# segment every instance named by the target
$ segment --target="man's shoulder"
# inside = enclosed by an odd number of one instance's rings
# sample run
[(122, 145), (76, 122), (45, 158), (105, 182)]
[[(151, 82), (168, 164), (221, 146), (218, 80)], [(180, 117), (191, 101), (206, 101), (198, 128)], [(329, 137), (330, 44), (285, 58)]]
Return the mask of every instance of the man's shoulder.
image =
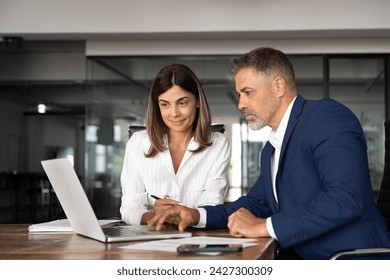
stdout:
[(310, 114), (311, 113), (330, 114), (337, 114), (341, 113), (343, 114), (347, 113), (348, 114), (352, 114), (352, 112), (347, 106), (336, 100), (331, 98), (321, 98), (323, 99), (313, 100), (308, 100), (310, 99), (305, 100), (303, 108), (303, 111)]
[(340, 102), (334, 99), (327, 97), (326, 98), (322, 98), (317, 100), (305, 99), (305, 104), (313, 106), (326, 107), (330, 106), (331, 107), (335, 106), (338, 107), (347, 107)]

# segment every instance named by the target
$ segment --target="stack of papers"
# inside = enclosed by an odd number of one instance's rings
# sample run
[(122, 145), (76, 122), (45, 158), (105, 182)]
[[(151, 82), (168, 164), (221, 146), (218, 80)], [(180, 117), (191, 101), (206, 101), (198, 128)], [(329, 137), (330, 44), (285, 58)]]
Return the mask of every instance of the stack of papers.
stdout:
[[(55, 220), (53, 221), (35, 224), (29, 226), (27, 230), (31, 233), (56, 232), (66, 233), (64, 232), (73, 233), (73, 230), (68, 220), (66, 219), (58, 219), (60, 220)], [(100, 225), (100, 226), (104, 226), (117, 223), (121, 221), (117, 219), (106, 219), (108, 220), (103, 219), (105, 220), (100, 220), (98, 221)]]

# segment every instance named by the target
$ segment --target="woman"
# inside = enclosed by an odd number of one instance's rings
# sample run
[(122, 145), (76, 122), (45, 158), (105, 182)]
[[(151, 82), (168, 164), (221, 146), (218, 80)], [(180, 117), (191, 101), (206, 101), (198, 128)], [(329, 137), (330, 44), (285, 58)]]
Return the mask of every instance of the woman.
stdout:
[(187, 66), (179, 64), (172, 64), (161, 69), (153, 82), (149, 97), (146, 115), (146, 131), (135, 132), (127, 143), (121, 179), (123, 196), (120, 210), (123, 221), (129, 224), (144, 224), (156, 214), (176, 204), (181, 203), (189, 207), (197, 207), (207, 205), (215, 205), (223, 203), (227, 188), (227, 174), (230, 157), (230, 148), (229, 141), (223, 134), (211, 131), (211, 118), (209, 108), (204, 91), (197, 77)]

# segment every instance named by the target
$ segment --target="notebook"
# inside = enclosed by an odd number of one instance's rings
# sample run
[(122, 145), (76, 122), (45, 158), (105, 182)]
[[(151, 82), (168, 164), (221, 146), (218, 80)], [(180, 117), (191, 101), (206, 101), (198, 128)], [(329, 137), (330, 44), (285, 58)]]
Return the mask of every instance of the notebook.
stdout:
[(163, 231), (148, 230), (146, 225), (136, 225), (110, 226), (104, 227), (100, 226), (97, 218), (88, 199), (73, 167), (70, 161), (66, 158), (53, 159), (41, 161), (43, 167), (55, 192), (69, 222), (74, 232), (87, 237), (104, 242), (113, 242), (175, 238), (191, 237), (192, 233), (176, 230), (161, 230)]

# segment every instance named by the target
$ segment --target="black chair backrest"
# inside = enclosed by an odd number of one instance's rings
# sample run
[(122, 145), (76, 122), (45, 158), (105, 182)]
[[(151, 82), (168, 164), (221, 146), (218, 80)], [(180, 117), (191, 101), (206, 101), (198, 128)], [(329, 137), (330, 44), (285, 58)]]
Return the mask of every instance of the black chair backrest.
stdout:
[(390, 231), (390, 120), (386, 120), (384, 124), (385, 132), (385, 142), (384, 149), (385, 147), (384, 165), (384, 169), (383, 176), (379, 192), (377, 198), (377, 204), (380, 211), (384, 217), (387, 225)]
[(141, 125), (131, 125), (130, 127), (129, 125), (128, 132), (128, 136), (129, 138), (133, 135), (132, 134), (138, 131), (141, 131), (146, 129), (146, 127)]
[(217, 132), (224, 133), (225, 132), (226, 128), (224, 124), (212, 124), (212, 130), (213, 132)]
[[(129, 139), (132, 135), (132, 134), (138, 131), (145, 130), (146, 128), (145, 126), (139, 125), (130, 125), (128, 129), (128, 133)], [(226, 129), (224, 124), (212, 124), (212, 130), (213, 132), (217, 132), (224, 133)]]

